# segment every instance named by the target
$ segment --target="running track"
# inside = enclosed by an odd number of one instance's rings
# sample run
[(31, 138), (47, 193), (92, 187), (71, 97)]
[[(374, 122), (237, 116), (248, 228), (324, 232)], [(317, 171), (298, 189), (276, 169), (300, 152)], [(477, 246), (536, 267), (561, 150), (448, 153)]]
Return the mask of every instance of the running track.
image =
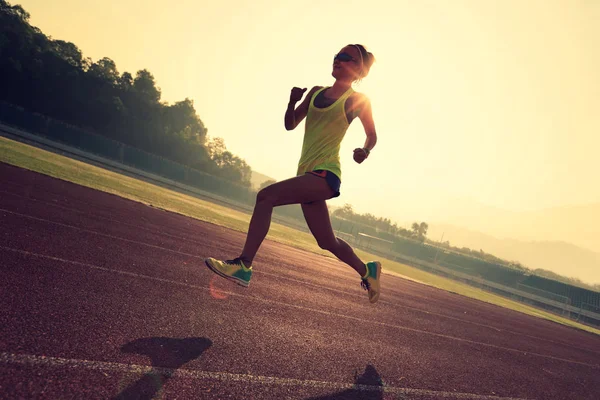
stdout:
[(600, 399), (600, 337), (389, 275), (383, 276), (381, 301), (371, 306), (353, 271), (336, 260), (266, 241), (255, 261), (255, 274), (248, 290), (214, 276), (203, 264), (203, 257), (234, 257), (243, 243), (244, 234), (0, 163), (0, 398), (97, 399), (137, 398), (260, 399)]

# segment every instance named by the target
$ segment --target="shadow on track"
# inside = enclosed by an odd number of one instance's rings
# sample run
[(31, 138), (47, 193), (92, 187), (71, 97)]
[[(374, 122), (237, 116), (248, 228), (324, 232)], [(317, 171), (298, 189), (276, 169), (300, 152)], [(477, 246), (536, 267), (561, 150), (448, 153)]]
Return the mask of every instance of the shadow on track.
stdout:
[(368, 364), (362, 375), (355, 375), (355, 384), (356, 388), (348, 389), (344, 391), (320, 397), (312, 397), (305, 400), (383, 400), (383, 382), (380, 375), (374, 367)]
[(147, 373), (138, 380), (127, 387), (113, 399), (115, 400), (134, 399), (152, 399), (161, 389), (176, 371), (179, 368), (188, 362), (197, 358), (207, 349), (212, 345), (212, 341), (206, 338), (192, 338), (178, 339), (162, 337), (150, 337), (137, 339), (122, 346), (121, 350), (125, 353), (132, 353), (145, 355), (150, 357), (154, 370)]

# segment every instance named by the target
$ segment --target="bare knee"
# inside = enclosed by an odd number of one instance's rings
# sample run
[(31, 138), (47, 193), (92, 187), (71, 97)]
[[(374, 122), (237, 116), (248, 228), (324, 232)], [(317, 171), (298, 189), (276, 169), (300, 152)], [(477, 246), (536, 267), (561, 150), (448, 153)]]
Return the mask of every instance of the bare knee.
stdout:
[(267, 187), (262, 189), (257, 193), (256, 204), (259, 205), (264, 205), (273, 207), (275, 203), (276, 199), (272, 191), (273, 190), (269, 190), (269, 187)]

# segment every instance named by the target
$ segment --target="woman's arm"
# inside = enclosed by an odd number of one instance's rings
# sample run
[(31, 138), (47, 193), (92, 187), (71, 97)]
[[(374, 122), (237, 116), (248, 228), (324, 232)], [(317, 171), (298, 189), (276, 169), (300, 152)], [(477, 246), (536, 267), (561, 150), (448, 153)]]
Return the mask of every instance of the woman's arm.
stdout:
[(354, 150), (354, 160), (359, 163), (362, 163), (368, 156), (370, 152), (375, 146), (377, 142), (377, 136), (374, 122), (372, 114), (371, 104), (369, 100), (365, 95), (361, 95), (358, 106), (358, 116), (364, 128), (367, 137), (365, 142), (363, 148), (358, 148)]
[(286, 130), (292, 130), (306, 117), (311, 99), (314, 93), (322, 87), (314, 86), (309, 92), (302, 103), (295, 109), (295, 104), (301, 99), (303, 94), (306, 89), (302, 89), (295, 87), (291, 91), (289, 103), (285, 113), (284, 122)]

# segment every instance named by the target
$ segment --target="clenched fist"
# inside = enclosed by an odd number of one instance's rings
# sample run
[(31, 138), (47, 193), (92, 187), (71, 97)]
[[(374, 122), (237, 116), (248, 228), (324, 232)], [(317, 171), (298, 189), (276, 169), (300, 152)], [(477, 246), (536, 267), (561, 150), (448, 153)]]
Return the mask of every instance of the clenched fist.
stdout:
[(356, 148), (354, 151), (353, 155), (353, 159), (358, 163), (360, 164), (361, 163), (368, 157), (368, 154), (366, 150), (362, 148)]
[(307, 89), (306, 88), (302, 88), (294, 87), (291, 91), (290, 98), (290, 102), (294, 102), (295, 103), (301, 100), (303, 96)]

